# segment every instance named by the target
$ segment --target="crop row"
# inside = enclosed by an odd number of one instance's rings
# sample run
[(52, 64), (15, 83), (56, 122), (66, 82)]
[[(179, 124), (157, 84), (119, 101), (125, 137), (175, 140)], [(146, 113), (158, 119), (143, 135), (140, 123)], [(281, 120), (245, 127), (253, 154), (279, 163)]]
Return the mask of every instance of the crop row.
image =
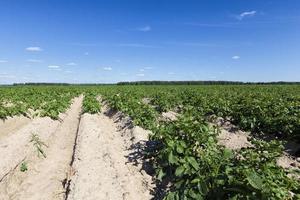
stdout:
[[(165, 199), (296, 199), (300, 198), (300, 185), (297, 180), (290, 175), (297, 172), (290, 172), (277, 165), (276, 161), (283, 154), (283, 149), (282, 142), (275, 140), (268, 142), (255, 139), (250, 140), (253, 146), (234, 151), (217, 144), (218, 128), (209, 126), (207, 122), (207, 115), (213, 115), (217, 106), (211, 97), (205, 105), (196, 94), (190, 91), (176, 91), (177, 95), (170, 94), (173, 90), (165, 91), (159, 90), (155, 92), (151, 93), (152, 87), (149, 91), (135, 90), (128, 88), (120, 88), (111, 90), (106, 89), (101, 91), (102, 95), (110, 104), (114, 108), (126, 113), (133, 119), (134, 123), (152, 131), (153, 133), (150, 138), (150, 143), (155, 144), (155, 148), (147, 149), (145, 151), (147, 158), (151, 160), (152, 164), (156, 171), (157, 180), (161, 188), (165, 188)], [(181, 114), (178, 120), (170, 122), (164, 122), (157, 120), (160, 113), (170, 109), (177, 109)], [(224, 104), (220, 104), (221, 110), (223, 111)], [(180, 97), (180, 93), (186, 94)], [(203, 98), (208, 98), (208, 94)], [(181, 102), (184, 106), (179, 106)], [(211, 114), (207, 112), (212, 110)], [(148, 101), (144, 101), (146, 97)], [(146, 103), (150, 100), (150, 104)]]
[(42, 117), (47, 116), (53, 119), (58, 119), (60, 113), (64, 112), (71, 105), (71, 101), (74, 97), (79, 95), (79, 91), (75, 88), (57, 87), (7, 87), (5, 88), (0, 88), (0, 119), (4, 119), (8, 117), (11, 117), (19, 115), (30, 116), (30, 113), (34, 113)]
[(116, 98), (129, 98), (131, 102), (134, 98), (136, 102), (143, 103), (142, 99), (149, 99), (149, 105), (152, 105), (159, 113), (171, 110), (181, 113), (190, 108), (197, 110), (197, 114), (209, 118), (221, 117), (236, 125), (241, 129), (247, 131), (257, 134), (271, 134), (279, 138), (300, 139), (300, 86), (210, 86), (204, 87), (199, 86), (195, 87), (191, 86), (155, 86), (151, 87), (133, 86), (124, 86), (120, 87), (102, 88), (100, 92), (112, 95), (120, 93), (124, 97), (113, 97)]
[[(256, 139), (251, 140), (252, 146), (238, 150), (231, 150), (219, 145), (217, 139), (219, 132), (218, 128), (209, 125), (208, 121), (214, 118), (220, 117), (237, 125), (242, 129), (257, 134), (271, 134), (284, 139), (300, 138), (300, 86), (175, 86), (105, 86), (100, 87), (23, 87), (1, 88), (0, 107), (0, 118), (20, 114), (26, 114), (29, 109), (40, 111), (41, 115), (55, 118), (69, 106), (72, 98), (81, 94), (85, 96), (83, 103), (83, 112), (98, 113), (101, 107), (97, 98), (99, 96), (109, 103), (112, 108), (119, 110), (130, 116), (135, 124), (152, 131), (150, 138), (150, 143), (155, 145), (145, 149), (145, 157), (150, 160), (155, 171), (158, 183), (165, 193), (165, 199), (300, 199), (300, 184), (293, 174), (300, 173), (288, 171), (278, 166), (276, 162), (283, 152), (282, 141), (274, 140), (267, 142)], [(180, 114), (176, 121), (159, 121), (160, 114), (171, 110), (175, 111)]]
[(82, 107), (83, 113), (87, 113), (94, 114), (101, 112), (101, 108), (99, 100), (97, 99), (98, 95), (95, 93), (91, 92), (87, 92), (86, 94), (85, 92), (85, 96), (84, 98)]
[[(159, 113), (171, 110), (182, 113), (187, 109), (192, 108), (197, 111), (198, 115), (202, 115), (208, 118), (221, 117), (240, 127), (240, 129), (248, 131), (258, 134), (272, 134), (278, 137), (285, 138), (293, 138), (300, 139), (300, 86), (293, 86), (286, 85), (282, 86), (179, 86), (122, 86), (82, 87), (10, 87), (0, 88), (0, 118), (3, 119), (10, 116), (21, 115), (28, 115), (29, 111), (37, 112), (42, 116), (48, 116), (54, 119), (58, 119), (58, 114), (65, 111), (69, 106), (72, 98), (82, 93), (92, 93), (103, 94), (112, 98), (124, 98), (132, 103), (145, 104), (140, 111), (129, 113), (131, 116), (138, 115), (143, 112), (148, 113), (149, 116), (142, 117), (138, 116), (135, 117), (142, 121), (137, 123), (148, 123), (146, 118), (153, 118), (155, 114), (149, 107), (154, 108)], [(113, 101), (120, 102), (116, 107), (122, 110), (122, 101)], [(148, 103), (144, 103), (142, 99), (149, 99)], [(122, 96), (117, 96), (117, 94), (122, 94)]]

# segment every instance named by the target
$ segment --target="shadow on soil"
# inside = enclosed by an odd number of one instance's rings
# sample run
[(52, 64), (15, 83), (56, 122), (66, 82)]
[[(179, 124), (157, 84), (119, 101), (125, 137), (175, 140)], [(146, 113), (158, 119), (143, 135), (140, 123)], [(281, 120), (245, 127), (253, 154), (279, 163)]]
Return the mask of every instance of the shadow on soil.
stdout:
[(153, 196), (152, 200), (162, 200), (165, 196), (165, 194), (167, 190), (168, 181), (166, 181), (166, 180), (162, 182), (155, 180), (155, 170), (154, 170), (152, 161), (150, 158), (149, 154), (150, 154), (157, 150), (157, 149), (161, 144), (155, 141), (141, 141), (131, 145), (129, 149), (128, 149), (131, 153), (127, 156), (125, 157), (128, 159), (128, 163), (130, 163), (136, 166), (142, 166), (140, 172), (144, 171), (149, 175), (153, 177), (152, 179), (153, 183), (156, 187), (151, 190), (151, 193)]
[[(149, 155), (157, 150), (162, 145), (156, 141), (140, 141), (129, 145), (131, 146), (127, 149), (130, 153), (125, 158), (129, 161), (126, 163), (130, 163), (136, 166), (141, 166), (140, 172), (144, 171), (145, 172), (152, 177), (152, 182), (155, 186), (150, 192), (153, 196), (152, 200), (162, 200), (165, 196), (168, 186), (169, 181), (167, 180), (161, 182), (155, 179), (155, 172), (152, 161)], [(108, 108), (108, 109), (104, 111), (104, 114), (110, 118), (114, 119), (114, 122), (118, 124), (120, 130), (132, 129), (134, 127), (133, 123), (131, 119), (115, 109)]]

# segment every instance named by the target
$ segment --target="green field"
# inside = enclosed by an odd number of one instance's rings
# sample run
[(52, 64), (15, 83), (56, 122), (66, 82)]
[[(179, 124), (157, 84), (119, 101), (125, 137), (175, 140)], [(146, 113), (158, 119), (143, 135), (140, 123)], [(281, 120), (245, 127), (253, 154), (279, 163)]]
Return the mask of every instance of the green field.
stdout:
[[(111, 85), (109, 86), (13, 86), (0, 88), (0, 118), (4, 120), (9, 117), (20, 115), (32, 117), (30, 113), (34, 113), (34, 117), (43, 117), (48, 116), (55, 120), (59, 119), (59, 114), (65, 112), (71, 104), (73, 98), (83, 94), (84, 98), (82, 113), (98, 114), (103, 104), (107, 104), (112, 109), (120, 111), (131, 118), (134, 124), (152, 132), (149, 138), (148, 145), (143, 148), (144, 159), (148, 161), (155, 171), (154, 175), (157, 187), (166, 199), (300, 199), (299, 169), (285, 169), (276, 164), (277, 159), (284, 153), (284, 143), (291, 141), (300, 142), (300, 85), (242, 85), (186, 86), (182, 85), (150, 86), (121, 86)], [(251, 147), (232, 150), (218, 144), (218, 136), (220, 129), (214, 122), (221, 119), (235, 126), (240, 130), (250, 133)], [(171, 111), (179, 116), (173, 121), (167, 121), (159, 120), (162, 113)], [(267, 140), (263, 138), (272, 138)]]

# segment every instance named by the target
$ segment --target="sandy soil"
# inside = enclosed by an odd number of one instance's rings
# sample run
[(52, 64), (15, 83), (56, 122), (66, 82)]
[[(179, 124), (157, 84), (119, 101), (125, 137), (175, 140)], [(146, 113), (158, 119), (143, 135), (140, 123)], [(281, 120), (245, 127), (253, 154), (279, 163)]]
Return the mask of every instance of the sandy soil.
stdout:
[(26, 117), (22, 116), (17, 116), (15, 117), (9, 117), (9, 118), (5, 120), (1, 120), (0, 123), (0, 140), (9, 135), (20, 129), (31, 122), (32, 120)]
[(163, 112), (161, 116), (161, 120), (164, 121), (173, 121), (177, 120), (179, 114), (175, 112), (171, 111), (167, 111), (169, 112)]
[(149, 105), (151, 103), (151, 99), (149, 98), (143, 98), (142, 101), (143, 103)]
[(277, 161), (277, 164), (282, 167), (288, 169), (293, 168), (291, 169), (296, 169), (298, 168), (299, 170), (300, 166), (300, 162), (299, 162), (292, 158), (287, 154), (283, 154)]
[(249, 132), (242, 131), (236, 126), (232, 124), (228, 121), (220, 117), (217, 118), (210, 121), (212, 121), (213, 122), (209, 123), (211, 126), (215, 126), (220, 130), (220, 134), (217, 136), (218, 142), (218, 144), (224, 146), (229, 149), (236, 150), (238, 150), (242, 148), (246, 148), (252, 146), (250, 140), (249, 142), (250, 136)]
[[(97, 115), (84, 114), (81, 121), (78, 136), (77, 144), (75, 154), (75, 160), (73, 166), (74, 175), (71, 179), (70, 192), (67, 199), (77, 200), (84, 199), (110, 200), (127, 199), (151, 199), (151, 195), (149, 193), (149, 182), (151, 182), (151, 177), (145, 174), (140, 172), (140, 168), (128, 162), (127, 156), (130, 154), (129, 145), (133, 143), (129, 139), (133, 137), (124, 135), (124, 130), (118, 128), (119, 125), (115, 122), (114, 118), (109, 118), (102, 113)], [(139, 136), (135, 136), (135, 141), (146, 137), (142, 137), (140, 132)], [(129, 132), (137, 132), (137, 129), (134, 129)]]
[(220, 133), (217, 138), (218, 138), (218, 144), (226, 147), (227, 148), (234, 150), (238, 150), (242, 148), (250, 147), (251, 145), (251, 144), (248, 139), (249, 138), (249, 134), (245, 132), (239, 130), (237, 131), (232, 131), (222, 128), (220, 128)]
[(59, 124), (59, 121), (54, 121), (49, 118), (37, 118), (30, 123), (19, 130), (0, 140), (0, 156), (1, 160), (0, 165), (0, 181), (8, 173), (14, 169), (21, 161), (25, 159), (26, 155), (35, 150), (30, 142), (32, 134), (37, 134), (42, 141), (46, 141), (46, 140), (55, 130)]
[[(61, 121), (55, 121), (48, 118), (35, 118), (22, 126), (21, 120), (12, 121), (11, 123), (16, 125), (0, 124), (4, 127), (11, 127), (6, 129), (8, 134), (0, 140), (0, 199), (25, 199), (41, 200), (72, 199), (76, 200), (87, 199), (151, 199), (152, 179), (142, 168), (144, 163), (139, 158), (134, 158), (140, 150), (135, 148), (136, 143), (141, 143), (147, 140), (149, 132), (139, 127), (133, 127), (131, 120), (120, 113), (115, 112), (115, 115), (108, 116), (103, 113), (96, 115), (85, 114), (81, 116), (81, 108), (83, 97), (75, 98), (69, 110), (64, 114), (60, 114)], [(45, 157), (37, 155), (37, 149), (30, 140), (35, 133), (41, 142), (45, 143), (42, 148), (45, 153)], [(25, 163), (28, 169), (24, 172), (21, 172), (20, 167)]]
[[(66, 115), (63, 115), (62, 122), (54, 121), (48, 118), (39, 118), (18, 132), (0, 142), (0, 153), (0, 157), (4, 156), (5, 162), (0, 162), (0, 177), (4, 177), (0, 182), (0, 199), (35, 199), (39, 200), (43, 199), (63, 199), (65, 194), (65, 190), (63, 186), (63, 181), (66, 177), (73, 154), (73, 148), (77, 131), (81, 109), (81, 104), (83, 97), (81, 96), (80, 98), (76, 98), (70, 109), (68, 110)], [(36, 133), (42, 141), (46, 143), (48, 147), (44, 147), (46, 158), (38, 157), (35, 147), (29, 141), (32, 133)], [(19, 164), (22, 162), (26, 162), (28, 166), (28, 171), (24, 172), (20, 171)]]
[[(253, 146), (249, 140), (252, 136), (247, 132), (239, 130), (238, 127), (235, 126), (229, 122), (219, 118), (215, 123), (219, 128), (220, 129), (220, 133), (218, 136), (218, 142), (219, 144), (224, 146), (227, 148), (234, 150), (238, 150), (242, 148), (245, 148)], [(281, 168), (290, 169), (294, 169), (300, 168), (300, 162), (297, 161), (297, 158), (292, 157), (288, 152), (287, 149), (283, 152), (282, 156), (277, 159), (277, 165), (283, 167)]]

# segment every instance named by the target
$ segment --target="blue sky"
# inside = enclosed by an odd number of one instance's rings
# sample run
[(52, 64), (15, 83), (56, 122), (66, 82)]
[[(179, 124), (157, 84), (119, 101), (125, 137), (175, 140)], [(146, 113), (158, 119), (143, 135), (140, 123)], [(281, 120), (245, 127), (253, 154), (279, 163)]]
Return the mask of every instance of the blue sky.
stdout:
[(180, 0), (75, 0), (0, 0), (0, 83), (27, 82), (56, 82), (89, 83), (146, 80), (221, 80), (244, 81), (300, 81), (300, 0)]

